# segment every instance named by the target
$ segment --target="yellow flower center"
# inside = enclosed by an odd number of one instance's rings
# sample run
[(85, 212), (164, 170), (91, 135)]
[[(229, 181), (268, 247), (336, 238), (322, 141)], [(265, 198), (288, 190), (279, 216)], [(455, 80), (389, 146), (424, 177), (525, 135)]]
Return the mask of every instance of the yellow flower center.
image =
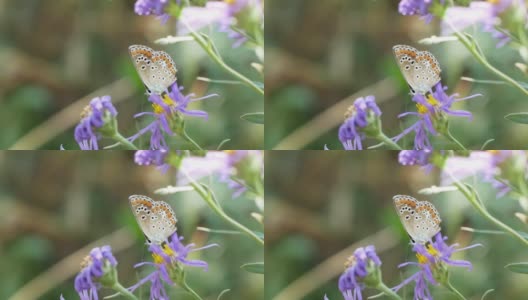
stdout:
[(356, 260), (355, 255), (354, 257), (353, 255), (349, 257), (346, 261), (344, 265), (345, 266), (345, 270), (353, 266), (356, 262)]
[(495, 5), (499, 4), (500, 0), (488, 0), (488, 2), (494, 5)]
[(351, 105), (347, 110), (345, 113), (345, 120), (351, 117), (356, 113), (356, 109), (354, 105)]
[[(176, 254), (175, 253), (167, 244), (163, 244), (162, 248), (164, 253), (168, 255), (168, 256), (172, 256)], [(152, 254), (153, 259), (156, 264), (160, 264), (164, 262), (164, 261), (163, 257), (155, 253)]]
[[(430, 244), (429, 243), (426, 247), (428, 253), (435, 257), (439, 254), (437, 249), (436, 249)], [(416, 256), (420, 264), (425, 264), (429, 262), (429, 259), (425, 256), (419, 253), (417, 253)]]
[[(175, 104), (174, 100), (169, 97), (166, 93), (162, 95), (162, 101), (169, 106), (171, 106), (175, 105)], [(162, 106), (155, 103), (152, 104), (152, 106), (155, 114), (160, 114), (164, 113), (164, 110)]]
[(81, 119), (83, 119), (88, 116), (92, 113), (92, 109), (91, 105), (87, 105), (82, 111), (80, 115), (81, 117)]
[[(432, 96), (432, 94), (429, 94), (427, 97), (426, 101), (433, 106), (439, 106), (439, 103), (437, 99)], [(425, 114), (429, 112), (428, 108), (424, 105), (419, 103), (416, 104), (417, 109), (420, 114)]]
[(84, 257), (81, 263), (81, 270), (92, 264), (92, 258), (89, 254), (88, 256)]
[(224, 0), (224, 2), (230, 5), (234, 5), (236, 1), (237, 0)]

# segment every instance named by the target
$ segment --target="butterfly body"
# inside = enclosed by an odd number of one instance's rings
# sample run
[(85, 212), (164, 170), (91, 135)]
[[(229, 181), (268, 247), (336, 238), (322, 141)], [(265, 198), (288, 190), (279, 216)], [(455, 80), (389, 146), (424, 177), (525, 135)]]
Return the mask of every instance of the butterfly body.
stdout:
[(418, 93), (424, 95), (432, 89), (441, 79), (440, 75), (441, 71), (439, 64), (435, 57), (430, 52), (424, 51), (420, 51), (410, 46), (404, 45), (397, 45), (393, 47), (393, 52), (399, 67), (405, 79), (409, 85), (413, 94)]
[(426, 201), (419, 201), (411, 196), (403, 195), (397, 195), (392, 198), (398, 215), (404, 227), (414, 242), (424, 244), (431, 240), (441, 229), (440, 225), (441, 219), (439, 214), (434, 205)]
[(149, 243), (161, 244), (167, 240), (176, 230), (176, 226), (177, 220), (171, 206), (165, 202), (161, 201), (156, 201), (146, 196), (138, 195), (133, 195), (129, 197), (129, 202), (133, 213), (139, 225), (146, 237)]
[(177, 70), (174, 62), (170, 56), (164, 51), (156, 51), (146, 46), (140, 45), (133, 45), (129, 47), (129, 54), (140, 77), (149, 92), (161, 95), (162, 93), (167, 91), (170, 86), (177, 80), (176, 76)]

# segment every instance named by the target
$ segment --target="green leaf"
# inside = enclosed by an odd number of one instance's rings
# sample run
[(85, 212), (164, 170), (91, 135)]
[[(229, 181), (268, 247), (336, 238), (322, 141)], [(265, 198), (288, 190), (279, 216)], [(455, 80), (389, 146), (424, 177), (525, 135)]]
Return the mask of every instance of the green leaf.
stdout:
[(257, 112), (255, 113), (248, 113), (241, 116), (240, 118), (246, 121), (257, 124), (264, 124), (264, 113), (262, 112)]
[[(488, 234), (500, 234), (498, 235), (506, 234), (506, 232), (497, 230), (485, 230), (469, 228), (466, 231), (477, 233)], [(523, 237), (528, 240), (528, 233), (521, 231), (516, 231), (517, 233)]]
[(528, 113), (524, 112), (522, 113), (512, 113), (505, 116), (504, 118), (511, 121), (518, 123), (524, 124), (528, 124)]
[(528, 274), (528, 263), (524, 262), (522, 263), (512, 263), (505, 266), (505, 268), (513, 272), (517, 273)]
[(248, 263), (241, 266), (242, 269), (246, 271), (251, 273), (264, 274), (264, 263), (262, 262), (257, 262), (255, 263)]

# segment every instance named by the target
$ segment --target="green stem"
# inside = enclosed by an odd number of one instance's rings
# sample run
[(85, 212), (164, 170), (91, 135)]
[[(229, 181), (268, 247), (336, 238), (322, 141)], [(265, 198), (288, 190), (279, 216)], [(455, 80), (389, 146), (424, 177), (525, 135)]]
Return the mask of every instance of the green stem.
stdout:
[(226, 71), (253, 89), (259, 94), (264, 95), (264, 90), (260, 88), (252, 81), (232, 68), (226, 64), (220, 56), (212, 49), (204, 39), (200, 36), (187, 24), (183, 22), (189, 31), (191, 35), (194, 39), (209, 56), (220, 66)]
[(468, 151), (463, 145), (463, 144), (456, 139), (452, 134), (448, 128), (444, 134), (443, 132), (444, 137), (449, 140), (456, 144), (460, 149), (466, 152)]
[(458, 296), (458, 298), (464, 300), (468, 300), (451, 284), (452, 283), (448, 280), (446, 284), (444, 284), (444, 286)]
[(466, 188), (458, 181), (455, 181), (455, 185), (464, 195), (468, 200), (483, 216), (496, 225), (512, 235), (523, 243), (528, 246), (528, 241), (521, 235), (519, 233), (491, 215), (487, 210), (476, 197), (476, 194), (471, 192)]
[(393, 141), (382, 132), (380, 132), (376, 138), (377, 139), (381, 141), (388, 146), (389, 149), (394, 150), (402, 150), (402, 149), (398, 144)]
[(187, 133), (185, 129), (184, 129), (182, 133), (181, 137), (190, 143), (198, 150), (203, 150)]
[(216, 202), (212, 197), (210, 193), (208, 193), (193, 179), (185, 173), (184, 173), (190, 182), (194, 189), (206, 202), (210, 206), (212, 210), (226, 221), (238, 229), (242, 232), (245, 233), (258, 242), (259, 244), (264, 245), (264, 240), (259, 237), (252, 231), (236, 221), (226, 214), (223, 210)]
[(391, 289), (388, 287), (382, 282), (380, 282), (380, 283), (376, 288), (384, 293), (389, 297), (393, 299), (396, 299), (401, 300), (401, 297), (397, 294)]
[(458, 39), (473, 55), (478, 61), (492, 72), (496, 74), (496, 75), (509, 83), (513, 86), (517, 88), (521, 91), (526, 95), (528, 95), (528, 91), (524, 88), (516, 81), (500, 71), (490, 64), (484, 56), (480, 53), (477, 50), (466, 37), (465, 37), (453, 27), (452, 27)]
[(129, 141), (118, 132), (116, 131), (112, 138), (117, 141), (122, 145), (128, 150), (138, 150), (138, 149), (134, 144)]
[(195, 299), (200, 300), (204, 300), (190, 287), (189, 286), (185, 280), (184, 279), (182, 288), (184, 289), (192, 295)]
[(138, 300), (138, 298), (124, 287), (118, 282), (116, 282), (112, 288), (113, 289), (117, 291), (127, 299)]

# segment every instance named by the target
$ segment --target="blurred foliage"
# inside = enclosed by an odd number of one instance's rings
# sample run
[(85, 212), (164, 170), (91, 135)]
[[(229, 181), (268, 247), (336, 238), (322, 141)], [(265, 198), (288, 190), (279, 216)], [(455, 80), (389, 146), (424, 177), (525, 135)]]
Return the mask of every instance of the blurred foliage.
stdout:
[[(68, 1), (9, 0), (0, 2), (0, 63), (3, 67), (0, 72), (0, 125), (3, 129), (0, 139), (0, 148), (8, 148), (29, 131), (38, 127), (45, 121), (80, 98), (109, 85), (123, 77), (133, 83), (130, 87), (133, 91), (118, 91), (125, 99), (116, 105), (120, 130), (123, 135), (130, 136), (146, 125), (147, 118), (133, 119), (134, 114), (152, 109), (139, 78), (128, 55), (128, 45), (142, 44), (170, 53), (178, 68), (178, 82), (185, 87), (184, 94), (195, 93), (197, 97), (213, 93), (220, 96), (191, 104), (190, 109), (206, 110), (209, 114), (209, 120), (187, 117), (187, 128), (190, 135), (204, 148), (215, 149), (223, 139), (232, 139), (223, 146), (227, 149), (263, 149), (263, 127), (240, 119), (243, 114), (263, 110), (263, 102), (252, 90), (240, 84), (208, 83), (195, 79), (199, 76), (217, 80), (229, 80), (233, 79), (209, 59), (199, 47), (191, 42), (162, 46), (153, 43), (156, 39), (175, 34), (176, 27), (173, 19), (162, 25), (158, 18), (134, 15), (134, 1), (110, 1), (106, 0), (88, 1)], [(226, 35), (217, 32), (216, 28), (206, 28), (227, 63), (253, 80), (260, 80), (259, 73), (248, 66), (257, 60), (255, 53), (243, 47), (234, 49)], [(79, 149), (73, 138), (73, 125), (64, 120), (58, 136), (42, 145), (42, 149), (58, 149), (62, 143), (66, 149)], [(146, 138), (140, 146), (147, 147), (148, 143)], [(176, 147), (184, 143), (178, 139)]]
[[(400, 166), (397, 160), (398, 151), (362, 151), (358, 152), (328, 151), (315, 152), (311, 151), (267, 151), (266, 156), (266, 203), (268, 211), (266, 224), (267, 246), (266, 250), (267, 274), (273, 274), (266, 278), (266, 299), (273, 299), (281, 291), (321, 263), (345, 248), (388, 227), (397, 242), (385, 240), (374, 246), (379, 249), (389, 247), (384, 251), (377, 251), (382, 263), (383, 280), (391, 288), (415, 272), (417, 267), (410, 266), (400, 270), (396, 266), (406, 261), (416, 261), (411, 249), (410, 241), (401, 224), (392, 203), (392, 197), (397, 194), (407, 194), (422, 200), (432, 201), (442, 216), (442, 232), (449, 237), (448, 244), (459, 243), (461, 248), (478, 242), (484, 246), (454, 254), (453, 258), (468, 260), (473, 263), (473, 271), (462, 268), (451, 268), (452, 283), (469, 299), (480, 299), (488, 289), (495, 289), (485, 299), (524, 299), (528, 289), (524, 283), (527, 275), (514, 273), (504, 268), (509, 263), (527, 261), (528, 255), (519, 242), (506, 235), (492, 235), (461, 231), (461, 225), (480, 229), (497, 229), (478, 214), (459, 192), (451, 192), (430, 196), (418, 195), (418, 190), (438, 183), (438, 170), (428, 174), (418, 167)], [(521, 209), (518, 202), (508, 197), (496, 199), (496, 191), (488, 184), (484, 184), (476, 178), (471, 178), (466, 181), (474, 185), (491, 213), (507, 224), (523, 231), (523, 225), (512, 215)], [(302, 299), (323, 299), (324, 293), (331, 299), (343, 299), (338, 289), (338, 276), (344, 269), (340, 267), (332, 281), (326, 282), (311, 282), (313, 290)], [(432, 287), (434, 299), (456, 299), (454, 295), (441, 287)], [(411, 299), (414, 286), (405, 287), (406, 299)], [(379, 291), (366, 289), (363, 297), (375, 295)]]
[[(439, 34), (439, 22), (435, 19), (431, 24), (427, 24), (417, 16), (401, 16), (397, 9), (399, 1), (292, 0), (288, 1), (267, 0), (266, 55), (268, 63), (266, 71), (266, 107), (267, 113), (266, 149), (271, 149), (292, 132), (341, 100), (386, 78), (391, 78), (397, 95), (378, 103), (383, 113), (382, 118), (384, 131), (389, 136), (395, 136), (414, 122), (415, 118), (410, 117), (402, 122), (396, 116), (406, 111), (416, 111), (407, 86), (393, 57), (392, 46), (399, 44), (407, 44), (433, 53), (440, 62), (442, 69), (442, 82), (449, 86), (448, 94), (459, 93), (461, 98), (478, 92), (484, 96), (455, 104), (454, 108), (471, 111), (474, 117), (472, 121), (462, 118), (451, 118), (453, 134), (469, 149), (480, 149), (487, 139), (496, 139), (487, 147), (491, 149), (524, 149), (528, 131), (526, 127), (504, 119), (508, 113), (527, 111), (526, 96), (508, 85), (493, 85), (460, 81), (462, 76), (483, 80), (498, 79), (475, 60), (457, 41), (429, 46), (418, 44), (421, 39)], [(522, 73), (514, 67), (514, 63), (522, 61), (518, 53), (506, 47), (495, 49), (496, 40), (479, 28), (472, 28), (468, 31), (477, 38), (490, 63), (516, 80), (527, 81)], [(344, 118), (344, 110), (332, 129), (308, 144), (305, 149), (322, 149), (326, 143), (330, 149), (343, 149), (337, 138), (337, 126)], [(393, 92), (377, 90), (372, 95), (377, 96)], [(403, 146), (408, 148), (412, 147), (410, 138)], [(449, 146), (442, 139), (438, 148)]]
[[(51, 152), (29, 152), (11, 151), (0, 153), (0, 257), (0, 268), (5, 271), (0, 273), (0, 299), (8, 299), (23, 286), (80, 248), (123, 228), (133, 234), (132, 246), (122, 251), (113, 251), (118, 262), (119, 280), (125, 286), (131, 286), (153, 270), (148, 266), (135, 270), (132, 265), (142, 261), (151, 261), (144, 238), (129, 208), (128, 196), (132, 194), (142, 194), (166, 201), (173, 207), (178, 219), (178, 232), (185, 237), (184, 244), (195, 243), (197, 247), (216, 242), (220, 246), (191, 254), (191, 258), (201, 259), (209, 262), (209, 272), (198, 268), (187, 268), (189, 285), (206, 299), (216, 299), (224, 289), (231, 289), (222, 298), (227, 299), (262, 299), (264, 281), (263, 276), (241, 270), (242, 265), (262, 260), (263, 250), (252, 240), (243, 235), (212, 233), (196, 230), (197, 226), (215, 229), (233, 229), (217, 217), (195, 192), (185, 192), (167, 196), (154, 195), (152, 191), (170, 184), (174, 185), (174, 170), (164, 175), (153, 167), (143, 167), (133, 164), (133, 152), (120, 151), (102, 152), (57, 151)], [(232, 200), (232, 190), (212, 179), (204, 178), (203, 183), (210, 185), (227, 213), (253, 230), (262, 230), (250, 215), (256, 209), (252, 200), (243, 196)], [(46, 287), (51, 290), (37, 299), (58, 299), (62, 293), (66, 299), (80, 299), (74, 290), (74, 272), (66, 282), (55, 282), (51, 277)], [(178, 287), (167, 289), (173, 299), (192, 299)], [(149, 284), (142, 288), (143, 295), (141, 299), (148, 299)], [(103, 289), (99, 296), (107, 296), (114, 293), (110, 290)], [(76, 271), (80, 269), (81, 260), (74, 266), (68, 266)]]

